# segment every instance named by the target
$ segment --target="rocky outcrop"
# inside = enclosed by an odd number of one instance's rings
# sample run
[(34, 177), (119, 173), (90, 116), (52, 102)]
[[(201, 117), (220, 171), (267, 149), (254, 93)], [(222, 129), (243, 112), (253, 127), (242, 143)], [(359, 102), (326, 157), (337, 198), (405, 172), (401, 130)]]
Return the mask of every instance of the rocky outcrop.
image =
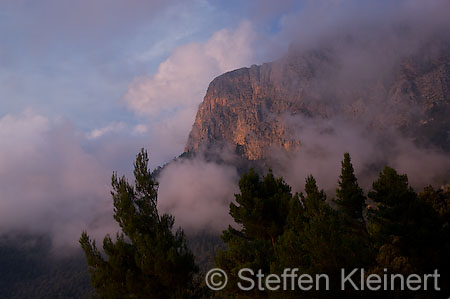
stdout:
[(332, 47), (324, 47), (319, 50), (301, 51), (294, 49), (278, 61), (248, 68), (242, 68), (219, 76), (210, 83), (204, 100), (200, 106), (185, 148), (186, 151), (194, 152), (203, 147), (222, 142), (229, 144), (244, 158), (250, 160), (264, 159), (275, 148), (290, 151), (301, 147), (302, 139), (295, 134), (295, 128), (290, 120), (297, 115), (312, 118), (328, 118), (337, 117), (354, 121), (367, 127), (381, 129), (394, 127), (421, 143), (430, 143), (450, 151), (450, 48), (447, 43), (438, 43), (433, 46), (428, 44), (413, 53), (393, 58), (388, 61), (378, 62), (375, 56), (372, 61), (355, 62), (351, 55), (345, 55)]

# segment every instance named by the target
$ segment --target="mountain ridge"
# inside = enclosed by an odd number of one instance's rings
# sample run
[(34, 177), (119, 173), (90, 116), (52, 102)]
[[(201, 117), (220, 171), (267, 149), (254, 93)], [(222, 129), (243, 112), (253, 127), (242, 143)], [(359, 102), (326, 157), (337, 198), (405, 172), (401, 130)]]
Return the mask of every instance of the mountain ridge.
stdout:
[[(295, 127), (289, 123), (289, 117), (299, 115), (303, 117), (318, 119), (339, 118), (355, 122), (363, 127), (380, 131), (393, 128), (419, 143), (435, 146), (447, 152), (450, 148), (450, 48), (448, 42), (439, 41), (426, 44), (413, 53), (382, 62), (380, 54), (380, 63), (373, 61), (358, 63), (357, 58), (344, 55), (334, 47), (327, 47), (306, 51), (293, 48), (284, 56), (277, 61), (235, 70), (216, 77), (210, 84), (203, 101), (199, 108), (185, 148), (185, 152), (195, 152), (205, 147), (220, 143), (228, 144), (243, 158), (249, 160), (263, 160), (269, 157), (274, 147), (289, 152), (300, 150), (302, 142), (301, 136), (296, 136)], [(351, 43), (344, 43), (345, 49), (350, 52), (361, 52)]]

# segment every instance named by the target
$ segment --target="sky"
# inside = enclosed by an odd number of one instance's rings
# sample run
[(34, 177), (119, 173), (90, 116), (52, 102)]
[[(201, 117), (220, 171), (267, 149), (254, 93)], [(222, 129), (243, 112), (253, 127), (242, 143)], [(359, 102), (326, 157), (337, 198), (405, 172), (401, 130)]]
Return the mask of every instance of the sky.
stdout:
[[(112, 171), (131, 177), (134, 159), (142, 146), (149, 151), (151, 169), (162, 165), (182, 153), (198, 107), (204, 96), (209, 83), (218, 75), (239, 68), (275, 60), (285, 53), (294, 40), (310, 45), (319, 36), (346, 28), (369, 21), (382, 28), (385, 20), (401, 17), (419, 17), (447, 24), (448, 16), (446, 0), (407, 0), (285, 0), (281, 1), (157, 0), (0, 0), (0, 234), (8, 232), (51, 233), (55, 245), (74, 244), (83, 228), (97, 237), (118, 230), (112, 220), (112, 204), (109, 192)], [(218, 168), (203, 160), (174, 163), (162, 174), (160, 184), (161, 208), (175, 212), (186, 227), (192, 226), (196, 229), (210, 227), (220, 230), (229, 217), (227, 209), (236, 187), (237, 173), (228, 167)], [(209, 217), (197, 217), (206, 214), (204, 206), (209, 206)], [(173, 187), (174, 180), (181, 183)], [(181, 192), (190, 186), (189, 192)]]
[(151, 169), (162, 165), (182, 153), (198, 107), (204, 96), (209, 82), (224, 72), (277, 58), (289, 45), (277, 40), (282, 30), (283, 17), (302, 6), (291, 1), (282, 1), (275, 5), (270, 1), (246, 1), (190, 0), (186, 1), (132, 0), (75, 0), (0, 0), (0, 233), (17, 231), (34, 234), (49, 233), (53, 235), (55, 244), (76, 243), (76, 237), (83, 228), (100, 235), (115, 230), (112, 220), (112, 204), (109, 193), (110, 176), (114, 170), (131, 177), (134, 158), (142, 146), (149, 150)]
[[(119, 132), (132, 136), (150, 134), (153, 127), (173, 127), (171, 118), (189, 105), (191, 110), (200, 103), (210, 80), (222, 72), (253, 63), (260, 63), (265, 57), (256, 57), (251, 44), (253, 31), (265, 34), (276, 32), (280, 17), (266, 16), (261, 12), (257, 18), (251, 2), (247, 2), (243, 7), (232, 1), (117, 1), (58, 1), (54, 0), (32, 1), (16, 1), (2, 0), (0, 6), (0, 116), (18, 115), (27, 109), (53, 120), (62, 118), (72, 123), (75, 129), (92, 140)], [(196, 89), (184, 103), (182, 88), (193, 89), (185, 82), (192, 80), (196, 77), (193, 83)], [(179, 146), (170, 153), (175, 155), (183, 150)], [(156, 164), (163, 162), (165, 158), (158, 158)], [(185, 83), (184, 87), (174, 87)]]

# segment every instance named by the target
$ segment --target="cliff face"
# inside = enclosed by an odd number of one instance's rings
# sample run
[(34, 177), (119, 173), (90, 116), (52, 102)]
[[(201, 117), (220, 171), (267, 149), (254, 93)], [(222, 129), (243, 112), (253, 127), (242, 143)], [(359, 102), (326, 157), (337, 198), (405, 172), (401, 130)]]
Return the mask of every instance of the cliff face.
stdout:
[(345, 55), (333, 48), (324, 48), (312, 51), (300, 51), (293, 49), (278, 61), (248, 68), (242, 68), (222, 75), (214, 79), (210, 84), (203, 102), (200, 106), (187, 143), (185, 150), (193, 152), (204, 146), (225, 142), (235, 148), (237, 153), (249, 160), (257, 160), (266, 158), (272, 149), (279, 148), (289, 151), (300, 148), (302, 143), (301, 136), (295, 135), (295, 128), (289, 120), (298, 115), (310, 118), (337, 118), (355, 121), (364, 127), (377, 129), (396, 128), (421, 143), (431, 143), (446, 150), (450, 149), (450, 48), (447, 43), (438, 43), (425, 46), (410, 54), (384, 60), (382, 56), (359, 61), (351, 55)]

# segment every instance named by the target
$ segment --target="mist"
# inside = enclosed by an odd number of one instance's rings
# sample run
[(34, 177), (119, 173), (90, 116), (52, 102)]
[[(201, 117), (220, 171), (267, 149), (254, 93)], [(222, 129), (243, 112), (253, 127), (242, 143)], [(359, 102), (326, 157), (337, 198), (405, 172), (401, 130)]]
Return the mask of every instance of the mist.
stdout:
[(341, 169), (341, 163), (345, 152), (350, 153), (355, 172), (360, 184), (366, 192), (370, 191), (373, 182), (386, 165), (395, 168), (399, 173), (408, 175), (410, 185), (419, 191), (429, 184), (439, 187), (449, 182), (450, 174), (450, 155), (439, 148), (429, 146), (425, 147), (416, 144), (413, 139), (405, 137), (398, 131), (394, 129), (386, 130), (376, 130), (370, 129), (359, 122), (337, 119), (314, 119), (302, 116), (285, 116), (288, 121), (295, 124), (295, 134), (300, 142), (300, 148), (296, 151), (288, 153), (275, 148), (270, 155), (269, 164), (273, 167), (275, 174), (284, 177), (287, 183), (291, 185), (296, 192), (303, 192), (306, 176), (313, 175), (316, 179), (320, 188), (324, 189), (330, 197), (334, 197)]
[[(280, 66), (292, 55), (305, 56), (320, 48), (331, 61), (325, 68), (315, 70), (316, 79), (309, 82), (319, 93), (309, 101), (317, 100), (331, 108), (331, 112), (323, 117), (317, 118), (286, 114), (281, 117), (291, 126), (293, 135), (302, 143), (298, 152), (286, 153), (274, 148), (270, 159), (275, 173), (284, 177), (295, 192), (303, 190), (305, 177), (311, 173), (317, 178), (319, 186), (334, 195), (344, 151), (350, 153), (359, 180), (366, 192), (384, 165), (388, 165), (409, 176), (410, 182), (417, 190), (430, 183), (437, 185), (448, 183), (450, 160), (448, 152), (428, 144), (418, 145), (412, 136), (406, 136), (395, 129), (393, 121), (397, 116), (420, 114), (420, 108), (412, 104), (407, 106), (385, 105), (386, 90), (369, 94), (364, 88), (376, 81), (380, 87), (397, 73), (396, 66), (407, 57), (416, 55), (423, 66), (433, 61), (435, 48), (428, 48), (429, 42), (437, 39), (445, 43), (450, 41), (450, 2), (442, 0), (420, 1), (328, 1), (301, 1), (300, 9), (291, 10), (292, 2), (287, 0), (279, 5), (267, 2), (234, 27), (222, 29), (201, 42), (193, 42), (175, 48), (159, 66), (154, 74), (131, 78), (123, 99), (123, 109), (135, 113), (138, 125), (133, 126), (116, 122), (84, 135), (68, 121), (58, 120), (30, 111), (2, 115), (0, 119), (0, 136), (3, 140), (0, 155), (0, 234), (26, 233), (51, 235), (54, 248), (77, 248), (79, 236), (84, 229), (99, 242), (107, 232), (113, 235), (119, 230), (112, 217), (113, 211), (109, 182), (112, 171), (127, 175), (131, 180), (133, 159), (142, 146), (149, 150), (151, 168), (165, 164), (182, 152), (197, 109), (213, 77), (236, 68), (278, 59)], [(178, 160), (165, 167), (158, 178), (159, 184), (158, 206), (161, 211), (175, 215), (176, 226), (182, 226), (187, 232), (206, 231), (218, 234), (230, 223), (229, 205), (238, 191), (238, 174), (235, 168), (225, 163), (215, 163), (200, 155), (191, 160)], [(275, 30), (261, 30), (261, 22), (281, 14)], [(350, 97), (356, 94), (359, 101), (349, 103)], [(351, 116), (356, 109), (359, 117)]]
[[(304, 6), (299, 13), (286, 14), (282, 21), (282, 30), (271, 39), (279, 45), (275, 48), (272, 43), (266, 43), (266, 53), (277, 53), (281, 58), (272, 63), (275, 81), (293, 63), (300, 61), (299, 70), (312, 78), (300, 79), (298, 89), (302, 92), (305, 83), (306, 94), (301, 100), (313, 111), (323, 108), (324, 112), (312, 117), (300, 114), (273, 115), (277, 119), (282, 120), (291, 131), (292, 138), (300, 141), (299, 149), (291, 153), (274, 147), (269, 155), (267, 164), (272, 167), (276, 175), (283, 176), (296, 193), (303, 191), (305, 179), (310, 174), (315, 176), (320, 187), (325, 189), (330, 197), (334, 197), (344, 153), (349, 151), (359, 182), (366, 192), (370, 191), (371, 185), (385, 166), (393, 167), (400, 173), (408, 175), (410, 184), (418, 191), (430, 184), (438, 187), (449, 182), (450, 174), (450, 156), (447, 151), (416, 136), (411, 119), (426, 121), (421, 104), (407, 100), (408, 94), (402, 94), (402, 84), (390, 90), (386, 86), (403, 75), (404, 67), (426, 68), (436, 62), (436, 58), (450, 46), (450, 2), (437, 0), (428, 2), (418, 1), (304, 1)], [(220, 174), (226, 172), (224, 165), (207, 163), (210, 170), (215, 169), (214, 175), (202, 176), (195, 175), (204, 171), (204, 162), (177, 162), (162, 173), (161, 188), (161, 208), (174, 214), (181, 224), (189, 230), (200, 230), (209, 226), (217, 228), (215, 221), (219, 218), (222, 209), (229, 210), (227, 205), (234, 197), (216, 185), (218, 178), (223, 187), (231, 188), (237, 181), (235, 177), (228, 175), (227, 180)], [(184, 177), (194, 191), (183, 192), (173, 190), (171, 182), (180, 182)], [(209, 205), (208, 213), (202, 213), (197, 207), (198, 203)], [(290, 44), (289, 51), (280, 53), (280, 44)], [(397, 101), (388, 102), (392, 92), (396, 93)], [(295, 101), (299, 100), (298, 96), (282, 90)], [(257, 18), (266, 17), (266, 11), (260, 11)], [(198, 196), (202, 192), (208, 193), (208, 197)], [(199, 180), (194, 183), (190, 179), (197, 176)], [(178, 167), (180, 171), (177, 176), (173, 175)], [(228, 223), (221, 222), (223, 229)]]
[(158, 195), (158, 207), (161, 211), (175, 216), (175, 220), (176, 226), (180, 226), (189, 233), (204, 232), (219, 234), (231, 223), (231, 217), (229, 214), (229, 205), (234, 198), (234, 194), (239, 192), (237, 184), (239, 178), (236, 168), (230, 165), (209, 162), (201, 155), (189, 160), (180, 160), (170, 163), (162, 172), (158, 179), (160, 185)]
[[(423, 112), (423, 103), (411, 102), (406, 91), (415, 87), (404, 85), (410, 69), (426, 70), (439, 61), (440, 56), (448, 56), (450, 41), (450, 2), (437, 0), (430, 1), (303, 1), (304, 7), (300, 12), (286, 15), (283, 21), (284, 26), (277, 37), (282, 41), (291, 41), (289, 51), (272, 64), (275, 80), (278, 72), (288, 71), (291, 64), (297, 63), (297, 69), (311, 78), (299, 80), (298, 92), (304, 93), (301, 101), (316, 116), (310, 117), (286, 113), (278, 117), (291, 129), (293, 138), (300, 141), (299, 151), (290, 153), (274, 148), (269, 160), (277, 174), (282, 176), (298, 191), (302, 190), (306, 176), (312, 174), (317, 178), (319, 185), (333, 195), (337, 184), (341, 161), (345, 152), (349, 152), (361, 183), (368, 192), (372, 182), (385, 165), (396, 168), (399, 172), (408, 174), (411, 185), (419, 191), (426, 185), (433, 184), (438, 187), (449, 182), (450, 174), (450, 157), (447, 151), (436, 145), (425, 141), (415, 130), (411, 119), (420, 120), (425, 123), (429, 121)], [(445, 82), (427, 82), (435, 88), (446, 88)], [(297, 102), (300, 96), (287, 92), (285, 97)], [(389, 84), (394, 80), (404, 83), (389, 90)], [(387, 101), (389, 97), (397, 99), (392, 102)]]

